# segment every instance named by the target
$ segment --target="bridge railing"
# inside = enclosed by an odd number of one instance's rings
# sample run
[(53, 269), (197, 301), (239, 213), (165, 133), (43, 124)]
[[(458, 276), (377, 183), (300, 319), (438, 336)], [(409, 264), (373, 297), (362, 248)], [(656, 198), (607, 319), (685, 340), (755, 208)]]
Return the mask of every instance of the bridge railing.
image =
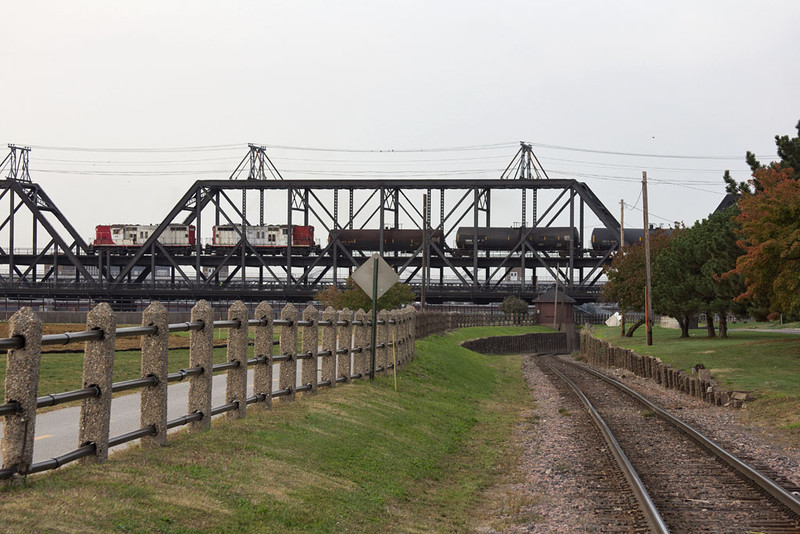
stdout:
[[(208, 430), (212, 416), (223, 414), (229, 418), (244, 418), (248, 404), (270, 409), (274, 398), (291, 401), (299, 394), (314, 394), (319, 387), (331, 387), (370, 375), (370, 321), (364, 311), (326, 309), (320, 314), (313, 305), (300, 312), (288, 303), (275, 320), (271, 306), (263, 301), (250, 318), (247, 307), (239, 300), (229, 308), (227, 320), (214, 321), (212, 307), (204, 300), (193, 307), (190, 322), (168, 324), (166, 308), (156, 301), (143, 312), (142, 326), (118, 328), (115, 314), (108, 304), (99, 304), (88, 314), (86, 331), (43, 336), (41, 320), (28, 308), (20, 309), (9, 321), (9, 338), (0, 339), (0, 349), (8, 350), (4, 400), (0, 412), (4, 419), (0, 480), (16, 480), (26, 475), (53, 469), (77, 460), (85, 463), (106, 461), (109, 448), (139, 439), (143, 447), (165, 446), (168, 430), (187, 424), (190, 432)], [(33, 464), (37, 409), (73, 401), (81, 401), (78, 448), (60, 456)], [(410, 308), (378, 313), (375, 373), (383, 373), (414, 358), (416, 312)], [(85, 342), (82, 389), (38, 397), (42, 346)], [(118, 436), (109, 436), (112, 394), (141, 388), (140, 428)], [(141, 337), (141, 378), (112, 383), (116, 338)], [(189, 367), (168, 373), (169, 332), (190, 332)], [(168, 383), (188, 380), (189, 384), (187, 414), (171, 420), (167, 419)], [(227, 371), (225, 404), (212, 406), (212, 383), (215, 372)], [(214, 329), (227, 329), (226, 362), (213, 364)], [(253, 387), (248, 395), (247, 368), (253, 368)], [(253, 331), (253, 358), (248, 357), (251, 327)], [(274, 340), (273, 328), (280, 327), (279, 339)], [(430, 316), (425, 324), (435, 324)]]

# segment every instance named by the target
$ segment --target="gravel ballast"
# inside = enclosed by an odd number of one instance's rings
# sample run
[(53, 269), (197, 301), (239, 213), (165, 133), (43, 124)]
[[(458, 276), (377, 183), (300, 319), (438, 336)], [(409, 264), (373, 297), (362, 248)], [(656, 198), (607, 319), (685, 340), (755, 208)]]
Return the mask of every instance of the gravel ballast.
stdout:
[[(587, 485), (585, 464), (597, 453), (586, 449), (576, 437), (576, 432), (584, 432), (575, 414), (565, 412), (566, 401), (534, 363), (535, 356), (524, 356), (523, 370), (536, 406), (515, 429), (514, 446), (519, 448), (519, 461), (513, 473), (506, 474), (509, 482), (502, 490), (508, 495), (507, 499), (521, 503), (516, 507), (505, 507), (488, 513), (477, 530), (485, 533), (502, 532), (574, 533), (608, 531), (601, 522), (602, 510), (598, 510)], [(741, 412), (734, 409), (714, 406), (692, 397), (662, 387), (651, 381), (617, 369), (599, 369), (647, 397), (667, 411), (689, 423), (732, 453), (755, 466), (786, 487), (800, 487), (800, 451), (778, 444), (768, 433), (741, 422)]]

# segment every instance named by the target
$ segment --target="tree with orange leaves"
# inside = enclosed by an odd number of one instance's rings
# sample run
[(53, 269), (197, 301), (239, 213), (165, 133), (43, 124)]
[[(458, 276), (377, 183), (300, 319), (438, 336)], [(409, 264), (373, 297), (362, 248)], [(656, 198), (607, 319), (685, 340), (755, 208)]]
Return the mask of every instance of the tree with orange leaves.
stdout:
[(771, 310), (795, 317), (800, 316), (800, 182), (795, 168), (779, 163), (774, 163), (766, 167), (760, 166), (754, 170), (752, 182), (756, 189), (752, 193), (745, 192), (738, 201), (739, 213), (738, 219), (741, 225), (739, 245), (746, 251), (738, 260), (735, 271), (745, 277), (746, 290), (738, 299), (769, 300)]

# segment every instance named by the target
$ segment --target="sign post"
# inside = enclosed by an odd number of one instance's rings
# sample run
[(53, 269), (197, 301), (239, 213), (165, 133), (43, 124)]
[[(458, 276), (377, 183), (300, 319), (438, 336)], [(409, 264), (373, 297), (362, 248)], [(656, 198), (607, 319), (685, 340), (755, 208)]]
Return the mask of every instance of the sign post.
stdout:
[(353, 272), (352, 277), (356, 284), (372, 298), (372, 319), (370, 365), (369, 379), (374, 379), (376, 354), (377, 310), (377, 300), (399, 280), (399, 277), (392, 267), (376, 253)]

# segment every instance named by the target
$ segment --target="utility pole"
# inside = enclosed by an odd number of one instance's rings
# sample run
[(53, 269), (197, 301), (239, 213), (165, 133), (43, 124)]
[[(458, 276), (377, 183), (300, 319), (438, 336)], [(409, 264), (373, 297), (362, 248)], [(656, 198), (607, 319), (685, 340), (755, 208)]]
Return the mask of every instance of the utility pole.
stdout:
[[(622, 198), (620, 201), (620, 232), (618, 254), (621, 254), (623, 249), (624, 243), (624, 201)], [(620, 307), (620, 316), (621, 332), (621, 336), (625, 336), (625, 323), (624, 310)]]
[(426, 303), (427, 266), (428, 242), (428, 222), (427, 218), (428, 208), (428, 195), (423, 193), (422, 227), (423, 239), (422, 262), (421, 270), (422, 272), (422, 279), (420, 295), (420, 311), (424, 311)]
[(650, 238), (647, 187), (647, 176), (646, 171), (642, 171), (642, 189), (643, 207), (644, 229), (645, 253), (645, 310), (646, 344), (649, 346), (653, 344), (652, 333), (652, 323), (653, 319), (652, 302), (652, 292), (650, 262)]

